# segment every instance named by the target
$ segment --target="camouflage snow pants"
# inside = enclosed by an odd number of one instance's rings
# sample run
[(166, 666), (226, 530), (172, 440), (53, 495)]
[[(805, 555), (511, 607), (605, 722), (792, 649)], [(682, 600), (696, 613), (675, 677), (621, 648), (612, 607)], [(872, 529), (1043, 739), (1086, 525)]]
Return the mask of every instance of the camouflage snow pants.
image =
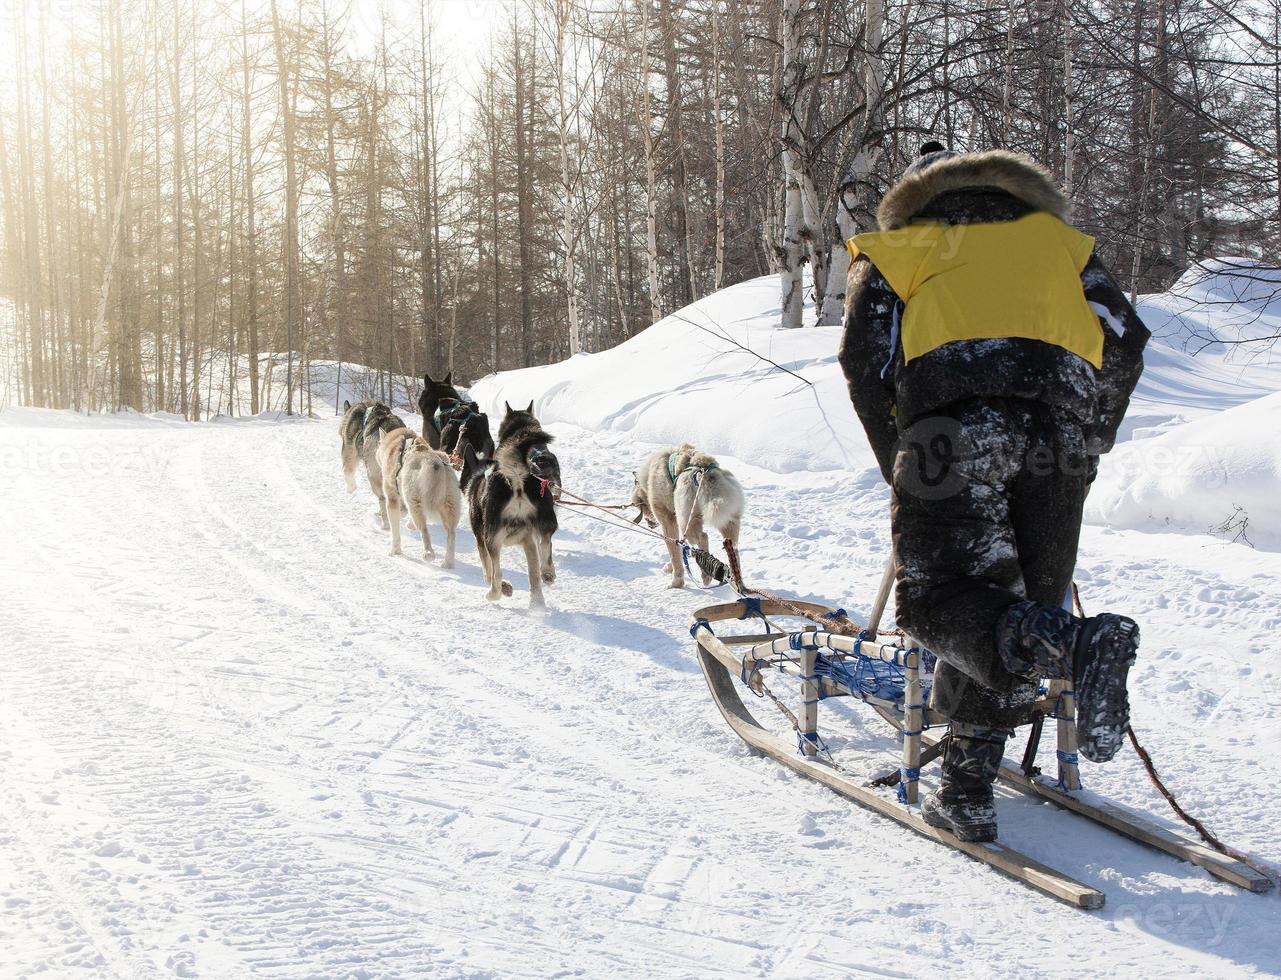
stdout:
[(1077, 550), (1088, 469), (1082, 425), (1072, 416), (1034, 401), (984, 398), (955, 403), (917, 421), (901, 434), (893, 472), (892, 531), (898, 570), (896, 601), (898, 625), (940, 657), (929, 704), (955, 721), (992, 728), (1012, 728), (1031, 720), (1028, 708), (1037, 691), (1037, 681), (1009, 672), (997, 652), (995, 629), (1010, 604), (1027, 599), (1058, 607), (1070, 586)]

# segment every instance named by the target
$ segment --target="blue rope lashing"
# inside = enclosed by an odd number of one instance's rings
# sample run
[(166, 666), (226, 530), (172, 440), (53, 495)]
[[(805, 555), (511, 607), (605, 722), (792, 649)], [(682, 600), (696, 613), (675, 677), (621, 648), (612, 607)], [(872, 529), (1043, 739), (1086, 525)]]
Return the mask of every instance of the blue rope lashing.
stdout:
[(1067, 699), (1074, 699), (1074, 691), (1067, 689), (1060, 692), (1057, 697), (1052, 711), (1050, 717), (1057, 719), (1061, 719), (1065, 718), (1064, 710), (1064, 704)]
[(896, 795), (899, 802), (906, 804), (907, 800), (906, 784), (910, 781), (915, 781), (919, 779), (920, 771), (919, 767), (900, 767), (900, 779), (896, 791)]
[(828, 620), (846, 619), (847, 617), (846, 609), (839, 608), (829, 613), (821, 614), (819, 619)]
[[(796, 651), (807, 650), (815, 650), (819, 649), (819, 645), (813, 641), (814, 630), (794, 633), (789, 635), (788, 639), (789, 643), (789, 648)], [(809, 642), (804, 641), (806, 637), (811, 637)]]
[(689, 629), (690, 637), (697, 639), (697, 631), (701, 628), (705, 628), (714, 635), (714, 631), (712, 631), (710, 622), (704, 618), (699, 618), (693, 623)]
[(1065, 777), (1066, 766), (1070, 765), (1074, 766), (1078, 764), (1078, 755), (1074, 752), (1067, 752), (1060, 749), (1056, 751), (1056, 755), (1060, 764), (1059, 773), (1059, 777), (1056, 784), (1056, 788), (1066, 793), (1073, 791), (1068, 787)]
[[(902, 697), (905, 689), (905, 678), (903, 670), (895, 664), (855, 652), (855, 656), (839, 659), (820, 656), (816, 664), (816, 671), (830, 678), (855, 693), (869, 695), (888, 701), (896, 701)], [(856, 640), (856, 650), (861, 644)]]
[(741, 662), (740, 679), (758, 698), (764, 698), (764, 691), (757, 691), (753, 682), (761, 672), (761, 665), (767, 662), (755, 658), (751, 658), (751, 665), (749, 670), (749, 656), (744, 655)]
[(765, 618), (762, 609), (762, 599), (759, 597), (742, 596), (740, 602), (744, 608), (743, 613), (738, 617), (741, 621), (753, 617)]
[(822, 675), (816, 673), (809, 675), (802, 674), (797, 677), (802, 683), (807, 681), (814, 682), (818, 697), (811, 699), (802, 699), (801, 704), (818, 704), (824, 697), (822, 682)]
[(805, 746), (807, 743), (814, 746), (822, 753), (830, 758), (831, 756), (831, 751), (824, 739), (816, 732), (812, 733), (803, 733), (797, 730), (797, 750), (799, 754), (805, 755)]

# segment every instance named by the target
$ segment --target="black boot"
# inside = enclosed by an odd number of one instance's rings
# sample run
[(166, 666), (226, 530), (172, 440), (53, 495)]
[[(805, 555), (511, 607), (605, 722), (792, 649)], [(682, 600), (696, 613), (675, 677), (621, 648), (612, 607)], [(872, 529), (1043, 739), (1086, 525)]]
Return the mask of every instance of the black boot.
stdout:
[(997, 838), (997, 827), (992, 786), (997, 776), (1008, 733), (1002, 730), (977, 728), (973, 726), (951, 723), (951, 736), (943, 757), (940, 787), (922, 800), (922, 816), (930, 826), (951, 831), (962, 842), (990, 842)]
[(1139, 628), (1133, 620), (1115, 614), (1103, 614), (1083, 620), (1062, 609), (1027, 601), (1013, 604), (997, 624), (997, 647), (1005, 666), (1014, 673), (1072, 680), (1075, 693), (1079, 750), (1091, 762), (1107, 762), (1116, 754), (1129, 723), (1127, 679), (1139, 646)]

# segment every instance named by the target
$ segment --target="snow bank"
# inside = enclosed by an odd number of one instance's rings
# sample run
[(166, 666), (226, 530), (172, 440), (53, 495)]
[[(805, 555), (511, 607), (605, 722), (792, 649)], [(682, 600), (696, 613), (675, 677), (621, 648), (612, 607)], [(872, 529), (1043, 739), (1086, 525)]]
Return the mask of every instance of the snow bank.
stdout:
[[(617, 347), (597, 354), (581, 354), (562, 363), (492, 375), (473, 386), (472, 394), (488, 411), (500, 415), (504, 401), (525, 406), (533, 398), (541, 420), (628, 434), (638, 441), (668, 444), (691, 441), (710, 452), (734, 456), (778, 473), (874, 467), (875, 462), (849, 400), (836, 358), (841, 328), (779, 329), (778, 277), (769, 276), (726, 288), (669, 316)], [(813, 309), (806, 310), (806, 323), (814, 323)]]
[(1272, 549), (1281, 547), (1281, 392), (1178, 426), (1156, 437), (1134, 441), (1120, 447), (1110, 456), (1087, 502), (1086, 519), (1092, 523), (1135, 529), (1163, 529), (1169, 527), (1220, 534), (1229, 540), (1241, 540)]
[(1208, 351), (1235, 361), (1279, 365), (1281, 358), (1272, 352), (1268, 339), (1281, 335), (1281, 268), (1246, 258), (1223, 257), (1203, 260), (1192, 265), (1167, 292), (1139, 297), (1138, 309), (1149, 329), (1170, 347), (1195, 353)]

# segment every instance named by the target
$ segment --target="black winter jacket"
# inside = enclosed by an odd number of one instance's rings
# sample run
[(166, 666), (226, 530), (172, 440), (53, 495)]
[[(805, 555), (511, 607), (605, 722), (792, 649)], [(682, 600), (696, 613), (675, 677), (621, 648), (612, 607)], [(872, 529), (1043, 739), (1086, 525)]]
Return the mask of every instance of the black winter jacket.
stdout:
[[(852, 400), (886, 480), (890, 479), (899, 432), (923, 416), (955, 402), (982, 397), (1026, 399), (1065, 409), (1081, 422), (1092, 457), (1110, 451), (1143, 366), (1142, 352), (1151, 334), (1099, 258), (1093, 255), (1080, 276), (1085, 294), (1103, 323), (1104, 342), (1103, 363), (1098, 371), (1077, 355), (1053, 344), (1022, 338), (952, 341), (904, 365), (901, 352), (892, 346), (893, 310), (899, 298), (865, 255), (858, 258), (850, 268), (844, 335), (839, 357)], [(943, 159), (903, 179), (887, 193), (877, 213), (881, 230), (894, 230), (920, 219), (966, 225), (1010, 221), (1040, 209), (1067, 220), (1068, 204), (1048, 173), (1028, 158), (1000, 150)]]

